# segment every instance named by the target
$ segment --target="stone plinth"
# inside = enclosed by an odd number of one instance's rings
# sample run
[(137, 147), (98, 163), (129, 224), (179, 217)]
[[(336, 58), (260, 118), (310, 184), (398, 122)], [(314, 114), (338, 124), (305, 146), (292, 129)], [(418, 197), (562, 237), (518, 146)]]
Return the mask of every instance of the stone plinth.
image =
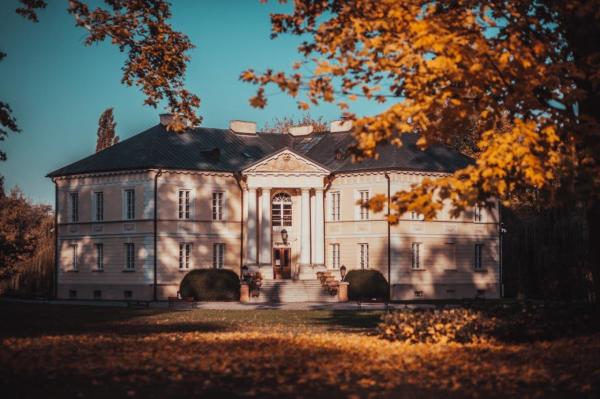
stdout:
[(338, 301), (341, 302), (347, 302), (348, 300), (348, 289), (349, 283), (347, 282), (341, 282), (339, 283), (338, 294)]
[(240, 302), (244, 303), (248, 303), (250, 300), (250, 288), (248, 283), (246, 282), (241, 282), (240, 285)]

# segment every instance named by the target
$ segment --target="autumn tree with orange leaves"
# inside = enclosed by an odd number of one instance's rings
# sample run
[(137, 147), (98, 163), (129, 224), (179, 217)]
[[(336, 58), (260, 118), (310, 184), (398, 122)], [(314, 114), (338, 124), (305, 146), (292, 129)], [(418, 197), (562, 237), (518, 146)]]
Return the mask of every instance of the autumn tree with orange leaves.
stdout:
[[(251, 105), (261, 108), (266, 105), (265, 86), (274, 85), (294, 98), (305, 92), (307, 101), (297, 101), (301, 110), (324, 102), (337, 104), (347, 118), (355, 120), (356, 145), (352, 149), (354, 158), (377, 157), (377, 145), (388, 142), (401, 146), (400, 135), (414, 131), (422, 134), (418, 144), (423, 148), (434, 143), (452, 144), (467, 132), (473, 136), (478, 149), (476, 163), (445, 177), (424, 180), (407, 191), (393, 194), (390, 220), (397, 223), (399, 215), (414, 210), (431, 219), (439, 212), (444, 201), (449, 201), (455, 216), (477, 203), (492, 206), (496, 198), (505, 204), (534, 195), (546, 206), (564, 203), (584, 207), (587, 213), (596, 298), (600, 298), (600, 199), (600, 0), (547, 1), (519, 0), (492, 1), (458, 0), (440, 2), (415, 0), (296, 0), (290, 14), (272, 14), (272, 36), (289, 34), (307, 37), (299, 49), (302, 59), (293, 66), (293, 72), (267, 70), (261, 74), (249, 69), (241, 74), (242, 80), (258, 85), (257, 95), (251, 99)], [(348, 112), (348, 104), (359, 97), (390, 105), (378, 115), (357, 115)], [(380, 194), (369, 203), (373, 210), (382, 210), (387, 199)], [(300, 72), (301, 65), (311, 70), (310, 76)]]

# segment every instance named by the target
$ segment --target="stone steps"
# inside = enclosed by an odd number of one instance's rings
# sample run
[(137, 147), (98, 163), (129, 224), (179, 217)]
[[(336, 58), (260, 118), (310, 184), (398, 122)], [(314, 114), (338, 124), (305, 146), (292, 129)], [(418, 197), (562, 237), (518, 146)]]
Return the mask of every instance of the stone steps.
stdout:
[(263, 280), (259, 297), (255, 297), (251, 298), (251, 302), (273, 302), (277, 303), (302, 302), (338, 302), (337, 295), (330, 295), (322, 286), (319, 280), (314, 280)]

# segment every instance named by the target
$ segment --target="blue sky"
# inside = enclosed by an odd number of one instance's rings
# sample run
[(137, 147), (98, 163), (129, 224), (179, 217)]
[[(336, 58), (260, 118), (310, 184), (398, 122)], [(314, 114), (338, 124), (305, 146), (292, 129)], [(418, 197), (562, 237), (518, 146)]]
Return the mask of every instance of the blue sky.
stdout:
[[(48, 172), (89, 155), (94, 152), (98, 117), (106, 107), (114, 107), (118, 134), (123, 140), (156, 124), (161, 110), (142, 105), (144, 98), (137, 88), (123, 86), (120, 82), (124, 55), (108, 43), (87, 47), (83, 45), (84, 31), (74, 26), (74, 20), (66, 11), (67, 1), (51, 1), (48, 8), (40, 12), (40, 23), (34, 24), (14, 14), (18, 0), (0, 1), (0, 49), (8, 55), (0, 64), (0, 99), (9, 103), (23, 133), (11, 135), (0, 146), (7, 152), (8, 161), (0, 163), (0, 173), (4, 176), (7, 189), (17, 184), (35, 202), (53, 203), (53, 184), (45, 176)], [(265, 5), (256, 0), (175, 0), (172, 7), (174, 28), (187, 34), (195, 45), (186, 80), (187, 88), (201, 97), (200, 114), (204, 117), (203, 126), (225, 128), (231, 119), (254, 120), (260, 125), (277, 117), (302, 115), (293, 99), (272, 89), (268, 107), (264, 110), (254, 109), (247, 103), (255, 88), (238, 80), (240, 72), (250, 67), (260, 71), (268, 67), (287, 70), (299, 56), (296, 51), (300, 39), (286, 35), (271, 41), (269, 12), (284, 11), (288, 6), (272, 1)], [(312, 116), (322, 116), (327, 120), (337, 119), (340, 113), (335, 106), (325, 105), (311, 110)], [(361, 113), (371, 113), (382, 107), (369, 103), (357, 103), (352, 110)]]

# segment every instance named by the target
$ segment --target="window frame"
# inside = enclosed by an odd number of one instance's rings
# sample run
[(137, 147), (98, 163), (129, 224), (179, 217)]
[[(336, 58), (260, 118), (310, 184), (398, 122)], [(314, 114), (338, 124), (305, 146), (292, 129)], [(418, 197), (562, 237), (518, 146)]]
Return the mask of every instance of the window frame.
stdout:
[(225, 265), (225, 243), (213, 243), (213, 268), (216, 269), (223, 269)]
[(178, 189), (178, 220), (189, 220), (191, 217), (191, 189)]
[(363, 206), (368, 203), (370, 199), (370, 190), (366, 189), (368, 190), (357, 190), (359, 198), (360, 203), (359, 208), (359, 220), (364, 221), (369, 220), (370, 218), (370, 210), (366, 207)]
[(483, 252), (484, 244), (482, 243), (476, 243), (474, 246), (474, 261), (473, 266), (474, 270), (483, 270)]
[(69, 210), (70, 214), (70, 218), (69, 218), (71, 223), (78, 223), (79, 221), (79, 193), (75, 191), (69, 193), (69, 199), (70, 205)]
[(70, 247), (72, 252), (71, 271), (76, 272), (78, 271), (78, 244), (70, 244)]
[(414, 270), (423, 270), (422, 263), (422, 258), (421, 249), (422, 243), (420, 242), (412, 242), (411, 245), (411, 269)]
[(330, 244), (331, 252), (331, 268), (334, 269), (338, 269), (341, 267), (340, 254), (341, 254), (340, 249), (340, 244), (338, 243), (332, 243)]
[(369, 243), (358, 243), (359, 247), (359, 260), (358, 264), (361, 270), (368, 270), (370, 266), (369, 261)]
[(135, 243), (126, 243), (124, 244), (125, 248), (125, 269), (123, 270), (130, 271), (135, 271)]
[(179, 245), (179, 270), (186, 270), (190, 269), (190, 262), (192, 250), (192, 244), (188, 242), (180, 242)]
[(341, 209), (341, 192), (339, 191), (333, 191), (330, 193), (331, 203), (331, 214), (330, 212), (331, 221), (340, 221)]
[(271, 223), (273, 227), (282, 227), (280, 228), (291, 227), (293, 224), (293, 201), (291, 195), (285, 192), (278, 192), (271, 198)]
[(136, 197), (134, 188), (129, 188), (131, 189), (126, 189), (124, 190), (125, 196), (125, 215), (124, 215), (126, 220), (134, 220), (135, 218), (136, 209), (135, 204)]
[(483, 221), (483, 208), (479, 205), (475, 205), (473, 209), (473, 222), (478, 223), (482, 223)]
[(102, 243), (97, 243), (95, 244), (96, 256), (96, 261), (95, 270), (99, 271), (103, 271), (104, 269), (104, 244)]
[(212, 221), (220, 221), (224, 220), (224, 201), (225, 193), (222, 191), (212, 191)]
[(94, 213), (95, 221), (104, 221), (104, 192), (102, 191), (95, 191), (94, 194), (95, 208)]

